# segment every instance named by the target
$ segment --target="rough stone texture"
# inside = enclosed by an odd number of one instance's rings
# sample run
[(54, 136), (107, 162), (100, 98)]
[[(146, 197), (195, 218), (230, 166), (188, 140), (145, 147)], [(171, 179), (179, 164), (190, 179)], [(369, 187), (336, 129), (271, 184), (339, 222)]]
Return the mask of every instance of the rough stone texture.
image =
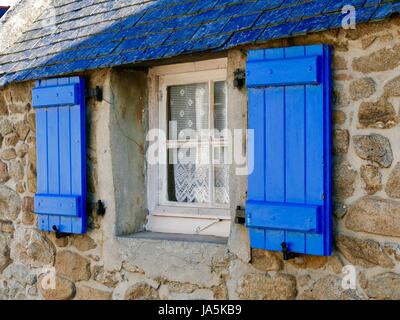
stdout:
[(334, 130), (333, 145), (333, 153), (336, 155), (345, 154), (348, 152), (349, 144), (349, 134), (348, 130), (339, 129), (335, 129), (337, 130)]
[(372, 195), (381, 190), (382, 190), (382, 176), (379, 170), (379, 168), (373, 165), (362, 165), (360, 169), (360, 175), (362, 179), (363, 183), (363, 187), (366, 192), (370, 195)]
[(29, 150), (29, 146), (26, 144), (21, 144), (17, 146), (16, 151), (17, 157), (22, 158), (24, 158), (26, 154), (27, 154)]
[(316, 281), (313, 287), (299, 296), (299, 300), (359, 300), (360, 298), (356, 291), (352, 290), (344, 290), (342, 287), (342, 278), (337, 276), (332, 275), (328, 275)]
[(22, 210), (26, 212), (34, 212), (34, 198), (32, 197), (24, 197), (22, 203)]
[(112, 296), (112, 292), (96, 289), (86, 285), (80, 284), (76, 286), (76, 294), (74, 299), (77, 300), (85, 300), (83, 301), (90, 300), (110, 300)]
[(0, 229), (3, 233), (7, 233), (12, 234), (14, 233), (15, 229), (12, 221), (8, 221), (0, 220)]
[(388, 272), (374, 276), (372, 279), (369, 279), (367, 284), (366, 291), (367, 295), (371, 298), (381, 300), (400, 300), (400, 275), (396, 273)]
[(128, 289), (125, 294), (125, 300), (157, 300), (159, 299), (159, 295), (156, 289), (155, 289), (147, 283), (142, 282), (137, 284), (136, 284)]
[(333, 253), (333, 255), (329, 257), (327, 262), (325, 268), (331, 272), (333, 272), (336, 274), (341, 274), (342, 272), (343, 266), (343, 262), (342, 262), (340, 257), (339, 257), (338, 253)]
[(13, 280), (18, 282), (21, 284), (32, 285), (36, 284), (37, 280), (37, 276), (34, 271), (30, 270), (27, 266), (21, 264), (13, 263), (8, 266), (3, 272), (3, 277), (7, 280)]
[(340, 202), (335, 201), (333, 204), (333, 212), (337, 219), (342, 219), (346, 214), (348, 209), (347, 205), (344, 204)]
[(11, 262), (10, 258), (9, 241), (8, 237), (0, 233), (0, 272), (2, 272)]
[(17, 193), (13, 190), (3, 185), (0, 185), (0, 219), (6, 219), (15, 220), (17, 217), (20, 211), (21, 207), (21, 202), (20, 198)]
[(3, 183), (8, 181), (10, 177), (8, 172), (8, 168), (6, 163), (5, 163), (0, 160), (0, 183)]
[(386, 184), (385, 191), (387, 195), (393, 198), (400, 198), (400, 162), (398, 162), (391, 172), (389, 176), (388, 180)]
[(333, 176), (333, 184), (335, 197), (338, 199), (344, 199), (349, 197), (353, 195), (354, 191), (354, 186), (355, 180), (357, 176), (357, 172), (353, 169), (348, 161), (342, 161), (334, 165)]
[(27, 179), (28, 189), (32, 194), (36, 193), (37, 189), (37, 183), (36, 176), (37, 178), (36, 168), (34, 164), (33, 163), (29, 163), (27, 173)]
[(356, 231), (388, 236), (400, 237), (400, 202), (393, 200), (389, 200), (374, 196), (365, 196), (351, 206), (346, 216), (346, 227), (351, 230)]
[(2, 94), (0, 92), (0, 116), (3, 116), (8, 115), (8, 110), (6, 102)]
[(10, 146), (15, 147), (19, 140), (19, 137), (17, 133), (13, 133), (6, 136), (5, 136), (3, 141), (5, 146)]
[(355, 151), (360, 158), (374, 162), (378, 164), (379, 166), (387, 168), (390, 167), (393, 161), (393, 155), (390, 142), (387, 138), (381, 135), (377, 134), (373, 134), (369, 135), (358, 135), (353, 137)]
[(268, 271), (278, 271), (282, 269), (283, 267), (283, 262), (282, 260), (276, 253), (268, 251), (256, 249), (255, 248), (252, 252), (252, 258), (251, 262), (252, 266), (259, 270), (267, 272)]
[(15, 129), (19, 140), (24, 141), (26, 140), (28, 134), (30, 129), (25, 121), (20, 121), (15, 124)]
[(343, 125), (345, 123), (346, 119), (346, 114), (342, 111), (338, 110), (334, 110), (336, 111), (333, 111), (332, 116), (334, 124), (341, 125)]
[(395, 45), (394, 47), (381, 49), (369, 55), (362, 57), (354, 59), (352, 65), (354, 70), (364, 73), (376, 72), (385, 71), (393, 69), (399, 65), (400, 61), (400, 45)]
[(127, 271), (131, 273), (134, 273), (145, 274), (144, 270), (133, 264), (126, 261), (125, 260), (122, 264), (122, 268)]
[(349, 90), (350, 95), (352, 99), (352, 100), (356, 101), (365, 98), (367, 98), (374, 94), (376, 90), (376, 84), (373, 78), (368, 77), (355, 80), (350, 83)]
[(400, 76), (399, 76), (395, 78), (386, 83), (384, 87), (385, 96), (392, 97), (399, 97), (400, 95)]
[(108, 287), (116, 287), (120, 280), (121, 280), (119, 276), (114, 272), (109, 271), (105, 270), (103, 266), (95, 266), (93, 269), (92, 274), (92, 278), (96, 281)]
[(251, 273), (244, 276), (243, 278), (239, 280), (238, 289), (239, 298), (247, 300), (290, 300), (295, 298), (297, 294), (296, 284), (296, 280), (294, 276), (286, 274), (279, 274), (275, 276), (272, 276), (268, 274), (265, 275), (256, 273)]
[(350, 102), (350, 99), (345, 89), (342, 85), (338, 84), (335, 84), (335, 86), (333, 92), (334, 103), (337, 109), (338, 108), (343, 108), (348, 106)]
[(338, 71), (341, 70), (347, 70), (347, 64), (346, 59), (340, 56), (335, 56), (333, 59), (333, 65), (334, 69)]
[(10, 114), (19, 114), (19, 113), (23, 114), (29, 111), (31, 107), (32, 96), (31, 92), (32, 86), (31, 88), (31, 83), (20, 83), (13, 86), (15, 87), (10, 87), (6, 88), (3, 94), (9, 109)]
[(324, 257), (308, 255), (300, 255), (302, 256), (296, 258), (292, 260), (289, 260), (288, 263), (297, 268), (302, 269), (318, 269), (322, 268), (326, 265), (328, 261), (328, 257)]
[(64, 276), (69, 279), (76, 281), (89, 280), (91, 275), (90, 268), (90, 262), (88, 259), (70, 251), (61, 251), (57, 253), (55, 268), (56, 266), (57, 273)]
[(16, 158), (16, 152), (14, 148), (9, 148), (1, 151), (0, 158), (6, 161), (11, 160)]
[(80, 251), (85, 252), (93, 249), (97, 246), (94, 240), (88, 236), (87, 235), (83, 235), (81, 236), (77, 236), (73, 237), (72, 244), (74, 246)]
[(367, 128), (391, 128), (395, 126), (398, 122), (398, 117), (394, 108), (392, 104), (385, 99), (381, 99), (376, 102), (365, 102), (361, 103), (358, 114), (359, 122), (362, 127)]
[(75, 294), (75, 287), (74, 283), (67, 279), (63, 277), (56, 275), (55, 288), (51, 288), (51, 283), (47, 281), (47, 275), (41, 275), (38, 280), (38, 290), (44, 299), (49, 300), (69, 300), (73, 298)]
[(5, 136), (13, 132), (14, 129), (11, 121), (7, 119), (5, 119), (0, 122), (0, 135), (4, 137)]
[(389, 256), (393, 256), (396, 261), (400, 261), (400, 244), (394, 243), (385, 243), (384, 246), (384, 250)]
[(383, 250), (378, 242), (371, 240), (365, 240), (349, 237), (342, 235), (338, 235), (336, 238), (336, 245), (339, 250), (348, 261), (353, 264), (368, 268), (380, 265), (379, 266), (386, 268), (393, 268), (394, 264), (390, 257)]
[(20, 262), (26, 265), (33, 267), (37, 267), (50, 266), (54, 264), (55, 254), (55, 248), (51, 241), (47, 238), (45, 234), (34, 229), (26, 229), (21, 227), (16, 230), (15, 237), (15, 241), (12, 242), (11, 249), (11, 258), (15, 261)]

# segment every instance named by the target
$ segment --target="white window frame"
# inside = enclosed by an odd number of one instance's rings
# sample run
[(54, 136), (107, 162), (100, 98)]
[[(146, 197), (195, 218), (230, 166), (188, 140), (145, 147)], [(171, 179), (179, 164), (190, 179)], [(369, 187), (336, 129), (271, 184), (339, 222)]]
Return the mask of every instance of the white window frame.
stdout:
[[(167, 201), (167, 178), (167, 165), (149, 165), (147, 169), (147, 194), (149, 214), (146, 228), (148, 231), (168, 233), (209, 235), (227, 237), (229, 236), (231, 215), (230, 205), (216, 204), (211, 207), (208, 203), (204, 204), (200, 203), (182, 203)], [(167, 87), (175, 85), (180, 85), (209, 82), (210, 109), (209, 120), (212, 124), (214, 113), (213, 92), (214, 86), (210, 86), (214, 81), (227, 81), (227, 58), (213, 60), (164, 66), (152, 68), (149, 73), (149, 129), (160, 128), (166, 132), (168, 123), (167, 114)], [(167, 152), (168, 148), (160, 145), (158, 149)], [(227, 93), (227, 104), (229, 107), (229, 97)]]

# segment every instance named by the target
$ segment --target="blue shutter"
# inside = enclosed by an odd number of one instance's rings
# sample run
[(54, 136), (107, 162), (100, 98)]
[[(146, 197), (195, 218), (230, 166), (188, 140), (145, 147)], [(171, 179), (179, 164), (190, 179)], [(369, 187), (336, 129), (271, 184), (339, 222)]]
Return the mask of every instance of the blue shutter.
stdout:
[(331, 49), (326, 45), (307, 46), (249, 51), (246, 80), (249, 91), (249, 129), (254, 129), (255, 141), (255, 152), (249, 156), (254, 163), (254, 172), (249, 176), (248, 199), (246, 206), (246, 223), (249, 230), (252, 247), (275, 251), (282, 251), (282, 244), (286, 244), (289, 251), (299, 253), (326, 256), (331, 254), (332, 231), (331, 220), (331, 64)]
[(35, 196), (35, 212), (38, 216), (38, 226), (41, 231), (54, 231), (54, 226), (62, 233), (84, 234), (87, 228), (86, 209), (86, 154), (84, 80), (79, 77), (64, 78), (37, 81), (32, 93), (32, 104), (36, 111), (37, 169), (37, 186), (38, 192)]

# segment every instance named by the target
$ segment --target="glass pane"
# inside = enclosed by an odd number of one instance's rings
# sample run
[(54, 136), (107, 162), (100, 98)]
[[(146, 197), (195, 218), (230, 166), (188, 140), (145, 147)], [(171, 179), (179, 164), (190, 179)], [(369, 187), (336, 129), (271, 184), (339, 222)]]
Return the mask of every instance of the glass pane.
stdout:
[(169, 152), (168, 181), (168, 200), (171, 201), (185, 203), (208, 203), (210, 199), (209, 180), (210, 182), (209, 161), (209, 144), (198, 148), (192, 148), (184, 147), (177, 149), (170, 149)]
[(209, 109), (209, 92), (207, 83), (200, 83), (196, 84), (174, 86), (168, 87), (168, 108), (169, 140), (185, 139), (193, 136), (192, 132), (201, 130), (202, 129), (208, 129)]
[(214, 169), (214, 195), (215, 203), (220, 204), (229, 204), (230, 200), (229, 193), (229, 166), (227, 165), (222, 165), (220, 166), (215, 166)]
[(220, 204), (229, 204), (230, 200), (229, 193), (229, 170), (230, 168), (229, 163), (229, 159), (228, 148), (224, 147), (215, 147), (213, 156), (214, 172), (214, 199), (215, 203)]
[[(227, 103), (226, 94), (227, 90), (225, 81), (214, 82), (214, 127), (219, 134), (225, 129), (227, 129)], [(216, 137), (222, 138), (222, 136), (217, 134)]]

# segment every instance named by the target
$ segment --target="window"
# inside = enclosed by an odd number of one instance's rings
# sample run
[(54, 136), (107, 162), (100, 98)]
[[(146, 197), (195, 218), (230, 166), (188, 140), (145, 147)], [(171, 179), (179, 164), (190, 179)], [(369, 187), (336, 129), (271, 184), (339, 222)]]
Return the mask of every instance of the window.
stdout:
[[(167, 161), (151, 167), (153, 172), (149, 178), (148, 194), (153, 201), (153, 205), (149, 207), (150, 211), (149, 222), (147, 227), (150, 231), (208, 235), (228, 236), (230, 223), (230, 194), (229, 185), (230, 167), (226, 159), (229, 151), (228, 126), (228, 101), (226, 77), (225, 59), (210, 63), (213, 66), (222, 64), (223, 68), (208, 70), (199, 70), (198, 64), (191, 64), (177, 65), (175, 69), (170, 67), (155, 68), (152, 73), (157, 80), (156, 91), (157, 101), (151, 103), (153, 110), (150, 114), (151, 129), (159, 128), (166, 138), (158, 141), (159, 156)], [(152, 196), (155, 192), (156, 197)]]

